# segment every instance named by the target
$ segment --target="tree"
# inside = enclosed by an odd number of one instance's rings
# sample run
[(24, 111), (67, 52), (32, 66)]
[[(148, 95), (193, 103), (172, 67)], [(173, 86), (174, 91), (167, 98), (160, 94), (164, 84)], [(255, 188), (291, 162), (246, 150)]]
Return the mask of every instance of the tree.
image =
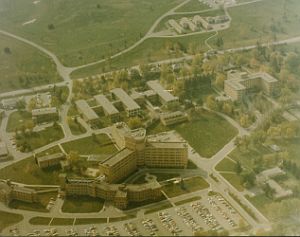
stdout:
[(128, 122), (128, 126), (132, 129), (134, 129), (142, 127), (143, 124), (142, 123), (141, 119), (138, 117), (133, 117), (131, 118), (130, 118)]
[(236, 172), (237, 174), (241, 174), (241, 173), (243, 170), (242, 166), (239, 160), (238, 162), (237, 160), (236, 165)]
[(224, 85), (224, 82), (226, 78), (224, 74), (218, 73), (216, 77), (216, 81), (215, 82), (216, 86), (222, 89), (223, 89)]
[(11, 54), (11, 49), (9, 47), (5, 47), (4, 49), (4, 53), (7, 54)]
[(217, 108), (217, 104), (213, 95), (209, 95), (206, 99), (206, 104), (208, 108), (212, 110), (216, 110)]
[(54, 30), (55, 28), (54, 24), (50, 23), (52, 24), (48, 24), (48, 29), (50, 30)]

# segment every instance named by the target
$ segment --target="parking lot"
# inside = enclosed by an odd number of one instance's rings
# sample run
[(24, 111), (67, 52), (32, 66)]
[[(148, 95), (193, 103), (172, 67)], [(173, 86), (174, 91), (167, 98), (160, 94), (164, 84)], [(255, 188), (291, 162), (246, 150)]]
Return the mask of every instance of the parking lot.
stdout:
[(15, 236), (19, 235), (36, 236), (58, 236), (62, 235), (73, 236), (140, 236), (170, 236), (193, 235), (194, 231), (205, 230), (214, 230), (218, 231), (227, 230), (232, 230), (238, 227), (242, 218), (230, 204), (219, 194), (207, 195), (202, 195), (200, 200), (195, 201), (157, 212), (145, 215), (142, 218), (112, 223), (88, 225), (64, 226), (37, 226), (28, 232), (22, 232), (12, 228), (11, 235)]

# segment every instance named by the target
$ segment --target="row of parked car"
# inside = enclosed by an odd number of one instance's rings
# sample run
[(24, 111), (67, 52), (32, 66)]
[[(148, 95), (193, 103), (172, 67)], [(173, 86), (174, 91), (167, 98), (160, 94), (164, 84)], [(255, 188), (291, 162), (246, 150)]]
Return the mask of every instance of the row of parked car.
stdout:
[(182, 231), (178, 226), (174, 220), (169, 213), (165, 212), (158, 212), (158, 216), (164, 227), (169, 231), (175, 236), (178, 236), (181, 231), (182, 233)]

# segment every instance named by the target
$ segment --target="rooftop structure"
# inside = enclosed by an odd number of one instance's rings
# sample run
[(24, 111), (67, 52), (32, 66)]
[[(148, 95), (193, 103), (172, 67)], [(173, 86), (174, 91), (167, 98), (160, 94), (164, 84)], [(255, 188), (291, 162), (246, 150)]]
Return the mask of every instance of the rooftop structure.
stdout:
[(57, 114), (58, 112), (56, 107), (53, 107), (49, 108), (44, 108), (36, 109), (32, 110), (32, 116), (39, 116), (53, 114)]
[(165, 104), (169, 103), (176, 102), (178, 101), (178, 97), (173, 96), (172, 94), (165, 90), (157, 80), (152, 80), (147, 82), (148, 87), (157, 93), (162, 103)]
[(98, 95), (94, 96), (94, 97), (98, 104), (100, 104), (103, 108), (104, 111), (106, 115), (111, 115), (118, 114), (119, 112), (115, 107), (106, 97), (107, 96), (101, 95)]
[(180, 25), (187, 29), (190, 29), (191, 31), (195, 31), (197, 30), (197, 26), (189, 19), (187, 17), (183, 17), (182, 19), (181, 17), (180, 24)]
[(79, 100), (75, 102), (76, 106), (80, 113), (82, 113), (84, 117), (84, 119), (88, 121), (89, 122), (99, 119), (98, 115), (95, 112), (88, 104), (85, 100)]
[(259, 88), (264, 91), (267, 95), (272, 95), (277, 92), (278, 88), (278, 80), (266, 73), (261, 73), (263, 72), (258, 73), (248, 74), (247, 72), (243, 72), (233, 70), (229, 71), (228, 70), (227, 78), (229, 79), (225, 80), (224, 86), (224, 90), (227, 95), (231, 97), (232, 100), (238, 100), (248, 92), (254, 89)]
[(122, 89), (120, 88), (115, 88), (110, 91), (122, 102), (122, 104), (126, 107), (127, 115), (130, 116), (135, 116), (139, 114), (141, 109), (139, 105)]
[(163, 124), (164, 125), (166, 126), (182, 122), (186, 121), (188, 118), (186, 114), (180, 111), (174, 111), (176, 112), (172, 112), (162, 113), (160, 115), (160, 119)]
[(177, 23), (174, 19), (170, 19), (168, 22), (168, 23), (176, 32), (180, 34), (184, 34), (185, 32), (185, 31), (180, 24)]

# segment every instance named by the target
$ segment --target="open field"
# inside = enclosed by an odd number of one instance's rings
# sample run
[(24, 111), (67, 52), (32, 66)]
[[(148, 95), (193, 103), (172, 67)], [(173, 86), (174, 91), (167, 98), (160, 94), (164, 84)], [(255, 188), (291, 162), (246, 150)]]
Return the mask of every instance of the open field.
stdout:
[(73, 135), (80, 135), (85, 133), (86, 131), (86, 129), (78, 122), (77, 124), (73, 119), (69, 119), (71, 120), (68, 120), (68, 124)]
[(36, 153), (36, 157), (40, 157), (46, 155), (55, 154), (53, 153), (58, 153), (62, 152), (58, 145), (55, 146), (50, 148), (42, 152), (38, 153)]
[(33, 157), (28, 158), (11, 165), (4, 168), (0, 170), (0, 178), (3, 179), (9, 179), (13, 181), (18, 182), (29, 184), (45, 184), (43, 185), (52, 184), (59, 184), (59, 176), (58, 178), (59, 172), (56, 170), (43, 170), (38, 167)]
[(117, 150), (116, 148), (107, 135), (103, 134), (99, 134), (101, 135), (96, 135), (97, 141), (92, 137), (92, 136), (76, 140), (70, 142), (64, 143), (62, 145), (65, 151), (68, 153), (71, 151), (76, 151), (81, 155), (102, 154), (112, 154), (116, 152)]
[(0, 211), (0, 215), (1, 217), (5, 217), (6, 218), (1, 218), (0, 221), (0, 232), (5, 228), (9, 226), (17, 223), (23, 220), (23, 216), (18, 214), (10, 213), (2, 211)]
[(74, 197), (76, 196), (72, 197), (67, 197), (64, 201), (64, 205), (63, 203), (62, 210), (63, 212), (72, 213), (80, 213), (99, 212), (103, 207), (104, 201), (98, 198), (94, 198), (86, 196)]
[(24, 111), (16, 111), (12, 113), (11, 114), (9, 117), (7, 126), (6, 131), (9, 132), (13, 132), (20, 129), (25, 125), (28, 123), (32, 123), (32, 116), (30, 112)]
[(196, 120), (176, 126), (175, 130), (197, 151), (200, 155), (208, 158), (212, 156), (217, 152), (233, 138), (237, 134), (237, 130), (233, 127), (224, 119), (214, 114), (207, 112), (202, 112), (197, 118)]
[(163, 185), (163, 190), (167, 195), (169, 197), (173, 197), (192, 192), (207, 188), (209, 187), (209, 184), (202, 178), (198, 176), (196, 177), (194, 177), (186, 179), (183, 181), (183, 185), (179, 183), (177, 184), (170, 183), (164, 186)]
[(231, 160), (227, 158), (223, 159), (216, 167), (216, 170), (220, 171), (235, 172), (236, 172), (237, 167), (236, 163)]
[(16, 141), (17, 145), (23, 146), (25, 143), (33, 150), (44, 146), (58, 140), (62, 139), (64, 136), (61, 126), (58, 125), (57, 127), (54, 126), (45, 128), (45, 129), (39, 132), (34, 132), (30, 135), (29, 136), (23, 135), (18, 137)]
[[(232, 18), (231, 27), (224, 31), (219, 32), (219, 36), (223, 38), (224, 44), (224, 48), (238, 47), (242, 46), (255, 44), (258, 40), (263, 42), (272, 41), (276, 38), (278, 40), (300, 35), (299, 20), (299, 15), (300, 5), (298, 0), (292, 0), (288, 1), (280, 0), (264, 0), (266, 1), (257, 2), (252, 4), (244, 5), (232, 8), (229, 9), (229, 13)], [(209, 44), (215, 41), (215, 39), (209, 40)]]
[(224, 173), (220, 172), (221, 175), (230, 183), (239, 191), (243, 191), (244, 189), (244, 187), (242, 185), (242, 178), (236, 174), (234, 173)]
[[(188, 50), (189, 45), (197, 51), (204, 51), (208, 48), (203, 42), (208, 38), (215, 33), (204, 33), (198, 35), (181, 37), (165, 38), (151, 38), (146, 40), (141, 44), (132, 50), (123, 54), (116, 58), (112, 59), (105, 63), (101, 63), (74, 71), (71, 75), (72, 78), (80, 78), (113, 70), (115, 70), (132, 66), (149, 63), (170, 58), (175, 58), (184, 56), (183, 52)], [(167, 45), (171, 45), (179, 44), (183, 51), (179, 51), (175, 52), (167, 49)]]
[[(1, 77), (0, 82), (0, 93), (14, 90), (23, 88), (27, 88), (60, 81), (61, 79), (59, 75), (57, 74), (55, 65), (48, 56), (42, 53), (36, 49), (23, 43), (8, 37), (4, 36), (0, 34), (0, 73)], [(0, 19), (2, 15), (2, 11), (0, 15)], [(0, 9), (1, 5), (2, 0), (0, 3)]]
[(181, 7), (176, 10), (176, 12), (184, 12), (195, 11), (199, 11), (209, 9), (211, 8), (207, 5), (203, 3), (198, 0), (191, 0), (191, 1)]
[[(50, 0), (42, 1), (36, 4), (28, 0), (24, 1), (12, 0), (0, 2), (1, 13), (0, 18), (0, 28), (4, 29), (33, 41), (54, 52), (61, 60), (65, 64), (69, 66), (79, 65), (94, 61), (115, 53), (133, 44), (145, 34), (157, 18), (170, 9), (183, 1), (181, 0), (103, 0), (100, 2), (97, 0), (84, 1), (78, 0), (60, 0), (54, 1)], [(34, 23), (23, 25), (23, 24), (35, 19)]]

